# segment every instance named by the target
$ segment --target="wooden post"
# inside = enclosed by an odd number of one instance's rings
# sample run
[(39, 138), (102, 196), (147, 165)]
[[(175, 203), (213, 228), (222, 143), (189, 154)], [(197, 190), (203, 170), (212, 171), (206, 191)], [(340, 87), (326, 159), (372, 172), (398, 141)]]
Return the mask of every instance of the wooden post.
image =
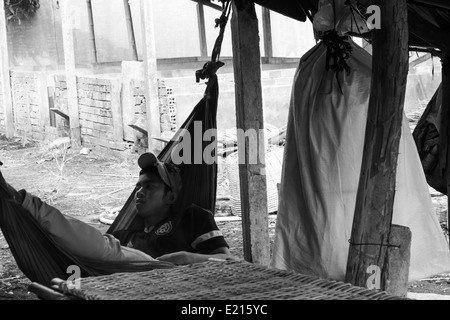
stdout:
[(1, 93), (2, 95), (5, 120), (5, 124), (6, 136), (11, 139), (15, 134), (14, 118), (12, 96), (9, 62), (7, 31), (5, 13), (3, 3), (0, 7), (0, 79)]
[(449, 193), (450, 187), (450, 144), (449, 146), (450, 138), (450, 55), (445, 53), (444, 53), (442, 57), (442, 104), (443, 118), (443, 122), (445, 122), (442, 127), (447, 129), (447, 132), (443, 132), (443, 135), (446, 135), (446, 140), (447, 144), (445, 149), (447, 153), (446, 169), (447, 179), (447, 196), (448, 200), (447, 221), (447, 229), (450, 225), (450, 217), (449, 213), (450, 205), (450, 191)]
[(271, 23), (270, 10), (266, 8), (263, 7), (262, 10), (263, 29), (264, 41), (264, 46), (265, 56), (268, 60), (268, 63), (270, 63), (270, 59), (273, 58), (273, 51)]
[(161, 125), (158, 92), (157, 66), (157, 62), (154, 31), (154, 20), (153, 15), (152, 0), (141, 0), (141, 16), (143, 35), (144, 61), (144, 75), (145, 81), (146, 103), (147, 120), (148, 142), (149, 151), (157, 154), (161, 149), (161, 143), (153, 139), (155, 137), (159, 138), (161, 135)]
[(60, 0), (61, 19), (64, 49), (65, 67), (67, 87), (68, 105), (70, 121), (70, 134), (72, 146), (76, 148), (81, 146), (81, 132), (79, 116), (79, 108), (78, 101), (77, 84), (74, 49), (73, 25), (74, 23), (71, 16), (69, 0)]
[(122, 85), (120, 79), (112, 79), (111, 82), (111, 108), (113, 123), (114, 138), (116, 142), (123, 142), (124, 134), (124, 126), (122, 106)]
[(40, 123), (43, 136), (43, 139), (46, 140), (46, 129), (50, 124), (50, 104), (49, 99), (47, 79), (47, 75), (43, 72), (38, 75), (37, 86), (37, 90), (39, 95), (40, 107)]
[(409, 228), (402, 226), (392, 225), (389, 237), (389, 242), (391, 246), (388, 250), (387, 255), (387, 263), (388, 267), (386, 271), (390, 274), (386, 277), (385, 291), (392, 295), (406, 297), (407, 293), (409, 278), (410, 257), (410, 253), (412, 234)]
[(373, 61), (371, 95), (369, 103), (368, 116), (364, 149), (360, 181), (357, 195), (347, 268), (346, 281), (361, 287), (366, 287), (373, 271), (377, 271), (381, 276), (379, 285), (382, 290), (386, 290), (386, 284), (398, 275), (394, 275), (389, 272), (389, 261), (387, 257), (388, 252), (395, 193), (396, 175), (403, 116), (407, 77), (409, 66), (408, 42), (409, 38), (406, 0), (378, 0), (374, 2), (381, 7), (381, 30), (373, 30)]
[(128, 34), (129, 43), (132, 49), (132, 52), (134, 61), (138, 61), (138, 54), (136, 44), (135, 35), (132, 16), (129, 0), (123, 0), (124, 6), (125, 15)]
[(92, 57), (92, 61), (94, 61), (94, 63), (98, 63), (97, 49), (95, 35), (94, 21), (93, 17), (92, 0), (87, 0), (88, 16), (89, 25), (90, 37)]
[(202, 3), (197, 3), (197, 9), (198, 23), (199, 33), (200, 45), (201, 57), (204, 58), (208, 57), (207, 41), (206, 36), (205, 20), (204, 11), (204, 7)]
[[(264, 127), (261, 75), (261, 62), (258, 25), (254, 3), (248, 0), (235, 0), (233, 4), (232, 29), (233, 54), (236, 94), (237, 128), (247, 132), (259, 133)], [(257, 137), (257, 147), (249, 140), (238, 139), (239, 159), (239, 168), (241, 197), (243, 232), (244, 260), (268, 266), (270, 258), (268, 226), (267, 190), (265, 171), (265, 139), (263, 134)], [(255, 148), (259, 154), (256, 164), (251, 161), (254, 156)]]

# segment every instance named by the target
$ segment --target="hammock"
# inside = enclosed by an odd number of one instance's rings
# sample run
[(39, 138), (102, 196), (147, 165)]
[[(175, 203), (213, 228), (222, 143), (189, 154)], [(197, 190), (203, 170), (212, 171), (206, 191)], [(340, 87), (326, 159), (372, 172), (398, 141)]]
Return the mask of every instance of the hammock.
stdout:
[(0, 199), (1, 210), (0, 215), (0, 227), (19, 268), (31, 281), (49, 286), (52, 279), (57, 278), (66, 279), (70, 276), (67, 272), (69, 266), (76, 266), (80, 268), (80, 277), (85, 277), (107, 275), (119, 272), (135, 272), (152, 270), (158, 268), (170, 268), (174, 266), (169, 263), (159, 261), (145, 262), (122, 262), (118, 263), (97, 261), (84, 259), (77, 257), (55, 242), (29, 213), (19, 205)]
[[(172, 162), (171, 153), (174, 148), (180, 143), (184, 132), (191, 134), (190, 145), (191, 151), (197, 150), (194, 144), (198, 141), (194, 136), (194, 126), (196, 122), (202, 121), (202, 137), (204, 133), (211, 129), (217, 130), (217, 105), (219, 93), (218, 81), (216, 71), (225, 64), (219, 61), (226, 26), (228, 22), (231, 11), (231, 2), (227, 1), (223, 3), (223, 9), (221, 17), (216, 20), (216, 27), (220, 27), (219, 35), (215, 43), (211, 57), (211, 61), (205, 64), (202, 70), (196, 72), (197, 83), (202, 79), (209, 79), (204, 96), (196, 106), (191, 114), (178, 132), (158, 155), (158, 160), (166, 162)], [(215, 147), (212, 156), (215, 160), (212, 165), (207, 165), (202, 156), (202, 164), (196, 164), (194, 152), (191, 152), (191, 158), (189, 163), (176, 164), (180, 170), (181, 177), (183, 184), (183, 190), (174, 206), (176, 210), (181, 210), (191, 204), (195, 204), (214, 213), (215, 209), (217, 185), (217, 137), (211, 142), (207, 142), (202, 138), (202, 150), (214, 143)], [(136, 210), (134, 200), (136, 190), (134, 190), (106, 233), (113, 234), (123, 230), (127, 231), (140, 230), (143, 228), (143, 222), (141, 218), (136, 215)], [(127, 236), (127, 232), (121, 232), (119, 238), (120, 242)]]
[[(32, 281), (45, 285), (51, 285), (50, 281), (55, 278), (68, 279), (67, 268), (74, 265), (81, 268), (81, 277), (106, 275), (118, 272), (137, 272), (151, 270), (157, 268), (171, 268), (172, 264), (158, 261), (152, 262), (135, 262), (105, 263), (83, 259), (75, 256), (53, 241), (32, 216), (23, 208), (16, 204), (0, 199), (1, 204), (0, 221), (0, 227), (2, 231), (20, 270)], [(189, 204), (194, 203), (213, 211), (216, 197), (217, 167), (217, 162), (212, 165), (200, 164), (196, 165), (185, 164), (179, 165), (184, 186), (184, 191), (176, 204), (176, 208), (181, 208)], [(216, 128), (217, 103), (219, 90), (218, 89), (217, 77), (214, 73), (210, 78), (204, 97), (195, 108), (177, 134), (160, 154), (159, 159), (163, 161), (171, 161), (171, 151), (177, 144), (182, 134), (193, 133), (195, 121), (202, 121), (204, 130)], [(133, 192), (113, 224), (107, 232), (111, 234), (120, 230), (136, 230), (140, 225), (141, 221), (136, 215), (133, 197), (136, 191)], [(208, 144), (204, 142), (203, 148)]]
[[(51, 280), (56, 278), (67, 279), (70, 275), (66, 273), (69, 266), (79, 266), (82, 277), (107, 275), (120, 272), (138, 272), (164, 268), (172, 268), (173, 264), (159, 261), (131, 262), (114, 263), (82, 259), (72, 254), (53, 240), (27, 211), (20, 206), (0, 198), (0, 227), (2, 231), (19, 268), (31, 281), (47, 286), (51, 286)], [(208, 79), (207, 87), (204, 96), (194, 109), (173, 139), (165, 147), (158, 156), (161, 161), (172, 162), (171, 154), (173, 149), (179, 144), (185, 134), (194, 134), (194, 124), (198, 121), (202, 121), (202, 136), (208, 129), (217, 129), (217, 105), (219, 93), (218, 82), (216, 71), (224, 65), (219, 59), (225, 30), (231, 10), (230, 1), (223, 4), (222, 16), (215, 21), (220, 28), (219, 36), (215, 44), (210, 62), (206, 63), (202, 70), (196, 71), (197, 83), (202, 79)], [(183, 186), (183, 190), (175, 204), (175, 210), (179, 210), (193, 203), (214, 212), (215, 208), (217, 176), (217, 161), (210, 165), (205, 163), (198, 164), (190, 163), (177, 164), (180, 169)], [(134, 200), (135, 190), (134, 190), (107, 233), (112, 234), (121, 230), (137, 230), (142, 227), (142, 221), (136, 214)], [(202, 141), (202, 151), (213, 144), (218, 144), (213, 138), (211, 142)], [(210, 156), (217, 160), (217, 147)], [(195, 139), (191, 139), (191, 150), (194, 150)]]
[[(195, 204), (209, 210), (214, 213), (215, 210), (217, 182), (217, 161), (210, 165), (203, 164), (194, 164), (194, 153), (191, 151), (191, 163), (187, 163), (177, 164), (183, 183), (183, 190), (179, 197), (175, 206), (175, 210), (180, 210), (190, 204)], [(209, 80), (205, 95), (195, 108), (176, 135), (172, 139), (161, 152), (158, 156), (159, 160), (166, 162), (172, 162), (171, 153), (174, 148), (180, 143), (183, 133), (189, 134), (193, 137), (195, 121), (202, 121), (202, 134), (208, 130), (217, 128), (217, 105), (219, 90), (217, 80), (217, 76), (213, 75)], [(106, 233), (114, 234), (118, 231), (127, 230), (127, 231), (142, 230), (143, 226), (143, 222), (141, 218), (136, 215), (136, 209), (134, 201), (136, 190), (135, 188), (122, 209)], [(212, 143), (217, 144), (216, 140), (212, 142), (207, 142), (202, 140), (202, 150)], [(191, 150), (194, 150), (194, 144), (197, 139), (191, 138)], [(217, 152), (213, 155), (217, 160)]]
[(445, 148), (440, 147), (446, 144), (440, 141), (440, 140), (446, 137), (441, 137), (442, 117), (442, 93), (441, 86), (439, 86), (432, 99), (431, 99), (413, 132), (414, 140), (416, 144), (427, 181), (429, 185), (439, 192), (446, 195), (447, 193), (447, 182), (445, 166), (446, 166), (446, 159), (442, 159), (446, 155)]

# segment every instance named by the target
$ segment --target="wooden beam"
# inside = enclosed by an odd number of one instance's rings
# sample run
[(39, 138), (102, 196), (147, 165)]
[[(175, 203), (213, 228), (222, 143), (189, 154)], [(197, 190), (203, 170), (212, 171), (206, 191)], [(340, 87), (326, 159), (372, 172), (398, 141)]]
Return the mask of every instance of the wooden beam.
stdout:
[(406, 0), (376, 0), (375, 4), (380, 6), (382, 14), (381, 19), (381, 30), (373, 30), (373, 58), (372, 81), (365, 140), (360, 181), (357, 196), (350, 245), (346, 277), (346, 282), (365, 288), (372, 271), (378, 271), (381, 276), (380, 289), (385, 290), (391, 278), (397, 276), (389, 273), (388, 256), (396, 183), (397, 164), (402, 127), (407, 78), (409, 66), (407, 8)]
[(74, 22), (71, 16), (70, 0), (60, 0), (61, 19), (65, 62), (65, 70), (67, 86), (67, 93), (70, 122), (70, 135), (73, 148), (81, 146), (81, 132), (79, 116), (78, 94), (77, 89), (76, 64), (74, 50), (74, 41), (73, 30)]
[(208, 57), (207, 40), (206, 35), (205, 20), (204, 11), (204, 7), (202, 3), (197, 3), (197, 15), (199, 32), (200, 46), (201, 57), (205, 58)]
[(134, 61), (138, 61), (138, 55), (136, 43), (135, 34), (132, 16), (129, 0), (123, 0), (124, 9), (125, 13), (126, 21), (126, 28), (127, 26), (129, 44), (132, 50), (132, 54)]
[(12, 96), (11, 83), (9, 61), (8, 47), (7, 32), (7, 24), (5, 16), (4, 6), (1, 4), (0, 13), (0, 79), (1, 93), (3, 101), (3, 108), (5, 120), (5, 129), (7, 138), (12, 138), (15, 134), (14, 118)]
[(59, 109), (55, 108), (50, 108), (50, 111), (60, 116), (68, 121), (70, 121), (70, 119), (69, 115), (65, 114), (64, 112)]
[(93, 17), (92, 0), (87, 0), (88, 17), (89, 25), (89, 29), (91, 48), (91, 52), (92, 60), (94, 63), (98, 63), (98, 59), (96, 42), (95, 33), (94, 21)]
[(47, 76), (45, 72), (43, 72), (38, 75), (37, 88), (40, 104), (39, 108), (40, 118), (40, 123), (43, 136), (44, 140), (46, 139), (46, 127), (50, 125), (50, 107), (48, 89)]
[[(233, 2), (232, 29), (232, 35), (236, 97), (237, 128), (247, 132), (259, 133), (264, 127), (261, 75), (261, 61), (258, 26), (254, 3), (248, 0), (237, 0)], [(239, 159), (239, 169), (242, 213), (244, 256), (245, 261), (268, 265), (270, 260), (268, 225), (267, 190), (265, 171), (265, 142), (264, 135), (259, 135), (256, 147), (249, 139), (238, 139)], [(256, 163), (250, 163), (256, 151), (260, 153)]]
[(410, 68), (413, 68), (431, 59), (432, 59), (432, 55), (429, 53), (428, 53), (416, 59), (410, 63)]
[(193, 1), (203, 5), (214, 9), (220, 11), (222, 11), (222, 6), (212, 3), (208, 0), (193, 0)]
[[(149, 132), (149, 136), (160, 137), (161, 135), (160, 108), (159, 110), (157, 67), (157, 62), (155, 41), (154, 28), (154, 20), (153, 15), (152, 0), (141, 0), (141, 17), (143, 34), (144, 64), (144, 74), (145, 82), (146, 102), (147, 124), (147, 131)], [(161, 150), (161, 143), (152, 139), (148, 139), (148, 145), (149, 151), (158, 154)]]
[[(445, 149), (447, 158), (445, 169), (447, 176), (447, 187), (448, 209), (450, 209), (450, 191), (450, 169), (449, 171), (450, 163), (450, 144), (449, 146), (450, 138), (450, 55), (444, 54), (442, 58), (442, 111), (443, 115), (442, 119), (443, 123), (442, 127), (447, 129), (442, 133), (444, 136), (440, 138), (445, 140), (445, 148), (440, 148), (441, 150)], [(450, 225), (450, 219), (449, 210), (447, 210), (447, 229)]]
[(264, 45), (265, 57), (269, 59), (269, 62), (273, 55), (273, 51), (272, 32), (271, 23), (270, 10), (266, 8), (263, 7), (262, 10), (263, 33)]

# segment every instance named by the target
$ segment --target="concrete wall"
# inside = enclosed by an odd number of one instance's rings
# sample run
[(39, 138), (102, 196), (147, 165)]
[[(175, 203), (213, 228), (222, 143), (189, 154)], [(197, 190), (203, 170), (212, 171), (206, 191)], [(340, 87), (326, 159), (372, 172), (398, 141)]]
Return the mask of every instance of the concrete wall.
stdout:
[[(277, 127), (281, 127), (287, 124), (289, 105), (295, 69), (284, 69), (282, 70), (268, 70), (262, 71), (262, 78), (264, 115), (266, 123)], [(165, 82), (172, 90), (177, 103), (177, 124), (181, 125), (202, 97), (206, 88), (205, 84), (197, 84), (192, 77), (176, 77), (172, 78), (165, 78)], [(224, 74), (218, 73), (220, 89), (218, 107), (218, 131), (224, 131), (236, 126), (235, 91), (234, 75), (230, 73)]]
[(284, 57), (295, 58), (303, 56), (308, 51), (316, 44), (314, 36), (312, 24), (308, 20), (305, 22), (299, 22), (274, 12), (271, 12), (272, 39), (273, 47), (273, 53), (274, 57)]
[[(64, 65), (64, 55), (59, 5), (57, 0), (42, 0), (40, 9), (30, 20), (22, 19), (21, 24), (13, 23), (8, 23), (8, 41), (10, 61), (11, 65), (14, 69), (25, 70), (40, 70), (57, 69)], [(86, 5), (86, 1), (80, 0), (71, 0), (72, 11), (74, 14), (76, 30), (74, 34), (75, 38), (75, 55), (77, 64), (81, 66), (88, 65), (91, 61), (89, 49), (89, 33), (87, 27)]]
[[(90, 147), (99, 147), (113, 150), (124, 151), (129, 145), (123, 141), (123, 130), (122, 111), (120, 103), (121, 87), (118, 83), (118, 78), (98, 77), (90, 76), (88, 77), (77, 77), (78, 101), (79, 113), (82, 141), (83, 146)], [(64, 76), (58, 75), (55, 82), (55, 107), (68, 115), (67, 100), (67, 88)], [(58, 128), (61, 128), (63, 132), (68, 132), (69, 124), (66, 119), (59, 117)]]
[(39, 140), (43, 138), (40, 128), (40, 104), (38, 96), (37, 83), (37, 76), (35, 73), (25, 72), (13, 72), (11, 76), (13, 101), (14, 105), (14, 120), (17, 134), (21, 136), (26, 136), (32, 139)]
[[(20, 24), (12, 23), (8, 24), (8, 41), (11, 66), (18, 70), (55, 70), (63, 68), (64, 58), (59, 1), (55, 0), (40, 0), (41, 6), (37, 13), (29, 20), (24, 19)], [(188, 0), (153, 0), (157, 59), (188, 57), (199, 57), (200, 47), (196, 3)], [(132, 52), (128, 37), (123, 0), (96, 0), (92, 2), (98, 63), (118, 62), (132, 59)], [(298, 22), (272, 12), (272, 33), (275, 57), (300, 57), (314, 43), (311, 24)], [(86, 0), (70, 0), (70, 7), (75, 29), (74, 34), (76, 63), (78, 68), (87, 68), (94, 62), (92, 45), (90, 39), (90, 29)], [(220, 11), (204, 6), (208, 51), (210, 55), (219, 32), (215, 27), (215, 19), (221, 15)], [(132, 17), (139, 59), (142, 59), (142, 33), (139, 0), (130, 0)], [(231, 37), (231, 25), (226, 30), (221, 56), (232, 56)], [(262, 36), (262, 18), (261, 7), (257, 6), (257, 13), (260, 21), (261, 35), (261, 50), (264, 55), (264, 40)]]

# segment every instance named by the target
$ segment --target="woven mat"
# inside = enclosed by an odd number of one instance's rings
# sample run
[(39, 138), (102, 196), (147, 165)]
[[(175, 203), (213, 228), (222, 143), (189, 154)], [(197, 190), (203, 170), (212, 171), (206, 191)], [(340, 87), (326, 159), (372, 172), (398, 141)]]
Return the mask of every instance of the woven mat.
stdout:
[(81, 280), (81, 290), (69, 289), (67, 293), (86, 300), (303, 300), (403, 300), (403, 298), (391, 296), (384, 292), (373, 291), (339, 282), (325, 280), (286, 271), (282, 271), (240, 261), (218, 262), (210, 262), (168, 269), (157, 269), (149, 272), (135, 273), (124, 273), (93, 278), (86, 278)]

